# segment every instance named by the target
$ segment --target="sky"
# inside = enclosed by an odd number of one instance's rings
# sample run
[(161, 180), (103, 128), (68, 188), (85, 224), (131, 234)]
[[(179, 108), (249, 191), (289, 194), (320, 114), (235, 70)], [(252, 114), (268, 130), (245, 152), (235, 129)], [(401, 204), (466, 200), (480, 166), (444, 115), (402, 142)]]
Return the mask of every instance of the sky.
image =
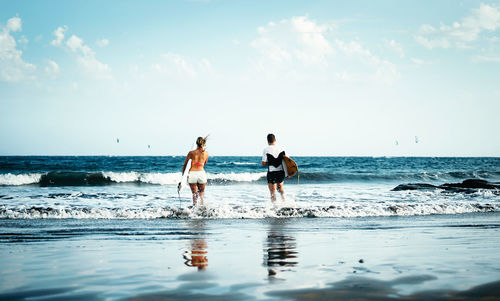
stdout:
[(273, 132), (288, 154), (298, 156), (500, 156), (500, 1), (369, 1), (228, 1), (88, 1), (0, 1), (0, 155), (184, 155), (198, 136), (210, 135), (206, 146), (211, 155), (260, 155), (266, 144), (266, 135)]

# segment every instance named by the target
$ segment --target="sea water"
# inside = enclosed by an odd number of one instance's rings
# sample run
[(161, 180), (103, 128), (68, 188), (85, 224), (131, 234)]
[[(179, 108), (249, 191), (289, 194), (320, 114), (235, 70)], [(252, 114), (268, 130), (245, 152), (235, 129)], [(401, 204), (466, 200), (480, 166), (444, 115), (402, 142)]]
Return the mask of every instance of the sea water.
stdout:
[(398, 184), (426, 183), (438, 186), (444, 183), (458, 183), (468, 179), (480, 179), (495, 183), (500, 182), (500, 158), (392, 158), (350, 157), (296, 157), (300, 175), (285, 180), (286, 202), (271, 203), (265, 177), (266, 169), (260, 165), (260, 157), (211, 157), (205, 168), (208, 174), (205, 206), (193, 206), (188, 186), (176, 194), (184, 157), (0, 157), (0, 300), (65, 299), (112, 300), (130, 298), (137, 300), (160, 299), (200, 299), (231, 300), (300, 298), (306, 296), (323, 299), (344, 298), (424, 298), (428, 296), (474, 300), (480, 297), (500, 297), (500, 195), (498, 189), (469, 189), (450, 191), (439, 188), (393, 191)]
[[(300, 170), (298, 176), (285, 180), (286, 202), (269, 203), (269, 192), (266, 185), (266, 168), (261, 166), (259, 157), (211, 157), (205, 168), (208, 174), (205, 208), (191, 208), (191, 193), (187, 184), (178, 196), (177, 185), (180, 179), (184, 157), (0, 157), (0, 218), (231, 218), (302, 217), (344, 217), (425, 215), (432, 214), (453, 214), (495, 211), (500, 209), (498, 191), (481, 189), (460, 193), (449, 192), (437, 189), (398, 191), (390, 191), (399, 184), (421, 182), (439, 185), (448, 182), (459, 182), (470, 178), (487, 180), (493, 182), (500, 181), (500, 158), (382, 158), (360, 157), (295, 157)], [(282, 211), (279, 207), (291, 208)]]

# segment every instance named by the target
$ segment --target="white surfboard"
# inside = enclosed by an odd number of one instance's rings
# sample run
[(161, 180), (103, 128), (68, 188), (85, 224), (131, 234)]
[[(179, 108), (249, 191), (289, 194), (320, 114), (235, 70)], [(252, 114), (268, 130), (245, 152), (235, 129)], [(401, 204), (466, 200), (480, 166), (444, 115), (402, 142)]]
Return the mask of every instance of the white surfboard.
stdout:
[(181, 176), (180, 183), (179, 181), (178, 188), (178, 194), (180, 194), (181, 189), (182, 191), (183, 186), (187, 186), (187, 177), (189, 173), (189, 171), (191, 164), (191, 159), (189, 159), (187, 163), (186, 168)]

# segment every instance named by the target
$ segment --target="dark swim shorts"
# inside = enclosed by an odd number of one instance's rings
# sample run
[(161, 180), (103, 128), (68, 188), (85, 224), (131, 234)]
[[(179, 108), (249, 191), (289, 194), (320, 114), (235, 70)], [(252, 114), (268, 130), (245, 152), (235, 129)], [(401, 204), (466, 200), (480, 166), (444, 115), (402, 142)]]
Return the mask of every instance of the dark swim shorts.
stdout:
[(283, 182), (285, 177), (285, 173), (282, 169), (281, 171), (277, 171), (269, 172), (267, 174), (267, 179), (268, 183), (273, 184), (277, 184)]

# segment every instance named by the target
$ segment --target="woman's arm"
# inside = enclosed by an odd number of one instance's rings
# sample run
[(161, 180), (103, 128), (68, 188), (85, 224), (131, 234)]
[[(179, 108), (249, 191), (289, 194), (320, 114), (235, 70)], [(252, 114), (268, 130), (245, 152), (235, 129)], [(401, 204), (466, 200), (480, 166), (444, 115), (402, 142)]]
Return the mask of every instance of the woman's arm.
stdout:
[(183, 175), (184, 173), (188, 162), (191, 158), (191, 153), (190, 151), (186, 157), (185, 161), (183, 165), (182, 172)]

